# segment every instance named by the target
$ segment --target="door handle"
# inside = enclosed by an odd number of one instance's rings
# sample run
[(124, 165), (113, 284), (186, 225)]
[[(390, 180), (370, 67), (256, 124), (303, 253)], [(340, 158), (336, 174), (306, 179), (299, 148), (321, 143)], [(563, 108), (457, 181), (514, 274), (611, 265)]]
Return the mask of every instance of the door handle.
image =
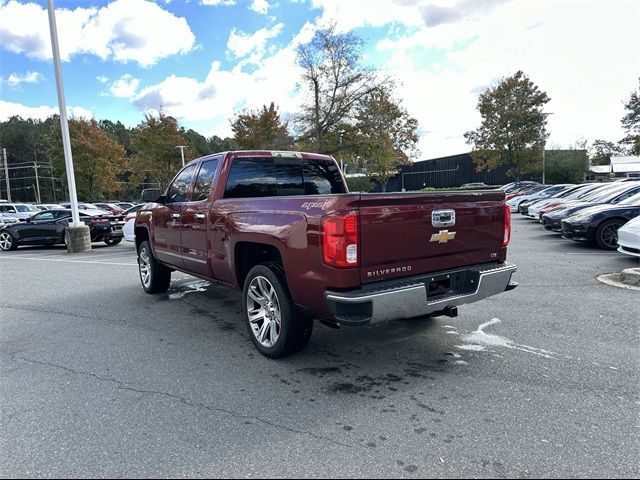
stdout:
[(181, 215), (177, 213), (174, 213), (170, 216), (172, 216), (172, 218), (176, 219), (180, 218)]
[(199, 214), (195, 214), (194, 216), (196, 219), (200, 219), (201, 220), (206, 218), (206, 215), (205, 214), (197, 213)]

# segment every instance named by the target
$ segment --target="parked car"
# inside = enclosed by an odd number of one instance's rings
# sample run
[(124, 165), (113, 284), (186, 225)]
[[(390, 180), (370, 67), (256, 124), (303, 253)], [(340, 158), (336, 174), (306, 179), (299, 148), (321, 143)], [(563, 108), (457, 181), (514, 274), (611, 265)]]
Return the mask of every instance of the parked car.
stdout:
[[(65, 243), (65, 231), (71, 219), (71, 211), (66, 209), (45, 211), (38, 213), (26, 221), (6, 226), (0, 229), (0, 250), (6, 251), (13, 250), (22, 245), (52, 245)], [(90, 227), (91, 242), (97, 242), (102, 241), (108, 245), (116, 245), (122, 241), (122, 227), (124, 222), (118, 221), (111, 217), (94, 216), (85, 212), (79, 212), (81, 220)]]
[(109, 203), (113, 203), (125, 211), (135, 206), (136, 204), (129, 202), (111, 202)]
[(517, 212), (521, 203), (526, 201), (547, 198), (571, 185), (569, 184), (559, 184), (561, 185), (541, 186), (526, 193), (509, 198), (507, 198), (507, 203), (511, 209), (512, 212)]
[(64, 207), (58, 204), (35, 204), (35, 207), (42, 211), (58, 209), (64, 209)]
[(595, 242), (598, 247), (607, 250), (614, 250), (618, 248), (618, 230), (630, 220), (640, 215), (640, 194), (635, 195), (615, 205), (607, 204), (598, 205), (584, 209), (572, 216), (565, 218), (562, 222), (562, 231), (563, 237), (579, 241)]
[(96, 206), (101, 210), (107, 211), (113, 213), (111, 214), (119, 215), (121, 214), (126, 210), (113, 203), (95, 203)]
[(468, 189), (476, 188), (480, 188), (484, 189), (488, 187), (488, 186), (486, 183), (482, 182), (473, 182), (471, 183), (467, 183), (462, 185), (461, 188), (470, 188)]
[(558, 207), (542, 215), (542, 223), (545, 229), (558, 232), (562, 231), (561, 220), (566, 218), (586, 208), (601, 204), (615, 205), (635, 195), (640, 192), (640, 182), (630, 183), (625, 183), (614, 188), (608, 189), (586, 200), (580, 201), (576, 201), (564, 206)]
[(639, 215), (628, 222), (619, 229), (617, 233), (618, 235), (618, 251), (625, 254), (633, 256), (640, 257), (640, 215)]
[[(111, 212), (103, 210), (99, 208), (94, 204), (82, 202), (78, 202), (78, 209), (90, 215), (96, 216), (100, 216), (111, 215)], [(68, 202), (59, 204), (64, 207), (63, 208), (67, 209), (71, 209), (71, 204)]]
[(2, 202), (0, 205), (0, 214), (3, 214), (5, 216), (10, 216), (16, 218), (21, 221), (29, 218), (40, 211), (39, 209), (32, 205), (24, 203), (16, 203)]
[(510, 281), (516, 266), (505, 262), (511, 229), (510, 214), (502, 191), (428, 192), (397, 194), (349, 194), (339, 167), (332, 157), (310, 153), (254, 151), (237, 151), (194, 159), (177, 174), (163, 196), (159, 191), (146, 191), (141, 198), (155, 203), (136, 214), (135, 236), (142, 287), (148, 293), (166, 293), (174, 269), (241, 290), (245, 325), (256, 348), (267, 357), (277, 358), (299, 351), (309, 342), (315, 317), (332, 326), (362, 326), (376, 322), (427, 315), (456, 315), (458, 307), (517, 287)]
[(538, 202), (552, 201), (557, 198), (563, 198), (583, 188), (586, 185), (574, 185), (565, 188), (554, 194), (546, 198), (538, 198), (524, 201), (519, 205), (518, 210), (522, 215), (528, 216), (528, 210), (530, 206), (538, 204)]
[(511, 182), (498, 188), (508, 194), (520, 190), (524, 187), (542, 185), (538, 182), (532, 181), (519, 181), (515, 182)]
[(6, 225), (10, 224), (19, 223), (19, 219), (13, 217), (0, 214), (0, 228), (4, 227)]
[(135, 240), (135, 220), (137, 212), (145, 206), (145, 204), (141, 204), (130, 207), (123, 215), (125, 223), (123, 228), (123, 232), (125, 241), (134, 242)]
[(550, 198), (541, 200), (528, 207), (527, 216), (539, 220), (540, 220), (542, 210), (546, 208), (550, 209), (577, 200), (588, 198), (597, 191), (607, 188), (610, 184), (586, 184), (582, 185), (566, 196), (558, 198)]

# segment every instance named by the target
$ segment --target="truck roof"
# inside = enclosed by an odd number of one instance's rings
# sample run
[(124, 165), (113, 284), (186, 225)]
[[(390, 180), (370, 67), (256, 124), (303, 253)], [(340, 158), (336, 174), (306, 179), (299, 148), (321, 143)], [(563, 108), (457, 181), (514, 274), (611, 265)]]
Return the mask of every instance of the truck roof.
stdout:
[(236, 157), (271, 157), (294, 158), (301, 158), (309, 160), (333, 160), (333, 157), (328, 155), (306, 152), (274, 150), (235, 150), (231, 151), (219, 152), (218, 153), (207, 155), (191, 161), (194, 162), (215, 156), (231, 154)]

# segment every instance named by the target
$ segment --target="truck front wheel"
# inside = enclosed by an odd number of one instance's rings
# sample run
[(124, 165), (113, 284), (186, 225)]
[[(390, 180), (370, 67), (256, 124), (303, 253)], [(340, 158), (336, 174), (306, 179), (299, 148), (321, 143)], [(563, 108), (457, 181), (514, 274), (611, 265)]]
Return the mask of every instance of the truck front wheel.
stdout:
[(252, 268), (248, 274), (244, 283), (243, 296), (244, 312), (250, 337), (258, 350), (264, 355), (270, 358), (279, 358), (299, 352), (307, 345), (311, 336), (313, 325), (313, 319), (297, 313), (292, 301), (281, 269), (278, 264), (261, 264)]
[(140, 246), (138, 252), (138, 263), (141, 282), (145, 292), (151, 294), (164, 293), (169, 289), (171, 278), (171, 270), (158, 262), (155, 258), (151, 249), (149, 242), (145, 240)]

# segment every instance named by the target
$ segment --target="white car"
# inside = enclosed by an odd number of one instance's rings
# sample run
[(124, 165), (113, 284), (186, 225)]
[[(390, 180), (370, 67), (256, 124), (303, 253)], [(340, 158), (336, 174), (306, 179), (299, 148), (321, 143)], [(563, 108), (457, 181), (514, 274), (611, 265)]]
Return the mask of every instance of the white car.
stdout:
[(619, 248), (618, 251), (625, 254), (633, 256), (640, 257), (640, 216), (639, 216), (628, 222), (617, 231)]
[(0, 205), (0, 215), (12, 217), (16, 218), (23, 221), (40, 212), (40, 210), (34, 206), (29, 204), (19, 203), (14, 203), (2, 202)]
[(134, 232), (135, 224), (135, 217), (126, 221), (123, 228), (123, 232), (125, 241), (134, 242), (135, 242), (135, 230)]
[(2, 228), (5, 226), (10, 225), (15, 223), (19, 223), (19, 219), (14, 217), (4, 215), (0, 214), (0, 228)]
[(517, 196), (510, 199), (506, 202), (509, 206), (512, 213), (517, 213), (520, 203), (530, 200), (535, 200), (547, 198), (573, 185), (571, 184), (560, 184), (551, 186), (530, 194)]
[(123, 230), (125, 241), (135, 242), (135, 238), (134, 227), (135, 219), (138, 211), (144, 207), (145, 207), (145, 204), (138, 204), (126, 210), (123, 215), (124, 215), (125, 224)]
[(571, 202), (589, 198), (589, 195), (594, 194), (598, 191), (608, 188), (613, 184), (587, 184), (581, 185), (576, 189), (571, 191), (571, 193), (565, 196), (559, 197), (552, 197), (541, 200), (529, 207), (527, 215), (532, 218), (539, 220), (540, 209), (541, 210), (553, 204), (558, 205), (567, 204)]

